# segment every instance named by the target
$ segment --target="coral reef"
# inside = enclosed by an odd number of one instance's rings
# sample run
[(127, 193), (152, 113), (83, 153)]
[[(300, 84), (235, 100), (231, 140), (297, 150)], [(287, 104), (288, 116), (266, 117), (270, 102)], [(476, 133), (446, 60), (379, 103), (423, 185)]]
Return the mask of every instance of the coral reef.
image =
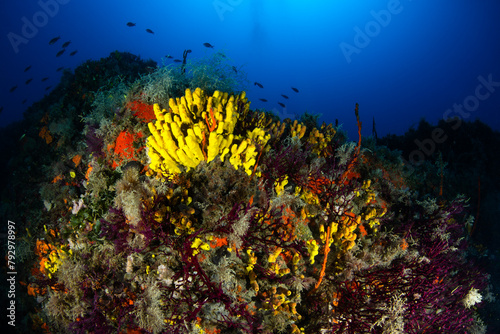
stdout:
[[(104, 102), (102, 92), (120, 93), (126, 87), (111, 80), (115, 73), (99, 78), (101, 87), (85, 87), (93, 102), (87, 101), (85, 134), (75, 137), (81, 126), (58, 118), (61, 99), (56, 99), (40, 122), (37, 114), (37, 130), (30, 133), (49, 154), (38, 174), (38, 216), (32, 215), (25, 234), (19, 233), (32, 254), (22, 288), (32, 306), (28, 319), (33, 331), (67, 333), (436, 333), (444, 332), (463, 333), (485, 330), (478, 310), (492, 300), (488, 277), (473, 255), (466, 231), (471, 221), (464, 196), (439, 197), (423, 196), (411, 188), (416, 180), (402, 165), (401, 155), (371, 143), (370, 149), (363, 148), (359, 107), (354, 108), (360, 139), (350, 143), (334, 125), (318, 125), (316, 116), (307, 114), (299, 121), (279, 120), (268, 112), (252, 110), (244, 91), (223, 92), (205, 85), (191, 87), (197, 74), (213, 67), (186, 63), (186, 73), (171, 75), (171, 69), (153, 70), (127, 85), (126, 97)], [(234, 78), (219, 78), (220, 88), (234, 87)], [(111, 64), (130, 56), (111, 54)], [(66, 138), (77, 138), (71, 149)], [(218, 58), (215, 68), (224, 66)], [(80, 77), (86, 68), (76, 70)]]

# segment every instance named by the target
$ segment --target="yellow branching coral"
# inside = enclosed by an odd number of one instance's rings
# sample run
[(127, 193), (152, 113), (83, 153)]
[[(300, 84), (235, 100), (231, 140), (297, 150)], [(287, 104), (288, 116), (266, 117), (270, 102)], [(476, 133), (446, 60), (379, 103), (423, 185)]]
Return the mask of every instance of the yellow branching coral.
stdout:
[(368, 207), (363, 217), (363, 219), (367, 221), (369, 225), (372, 229), (376, 227), (376, 226), (380, 224), (379, 218), (383, 217), (387, 211), (387, 208), (382, 208), (377, 210), (377, 208), (373, 207), (369, 208)]
[(326, 149), (328, 145), (336, 133), (336, 131), (331, 124), (327, 125), (323, 123), (320, 129), (313, 128), (309, 135), (308, 142), (312, 145), (312, 149), (315, 154), (322, 156), (326, 156), (329, 154)]
[(258, 126), (244, 136), (234, 134), (234, 130), (239, 119), (239, 113), (248, 113), (249, 103), (244, 92), (236, 96), (216, 91), (212, 96), (207, 97), (202, 89), (198, 88), (193, 92), (187, 89), (183, 98), (169, 99), (169, 111), (160, 109), (158, 105), (154, 104), (154, 110), (157, 120), (148, 124), (151, 135), (147, 139), (148, 155), (151, 161), (149, 167), (155, 172), (163, 174), (177, 174), (195, 167), (202, 161), (210, 162), (218, 156), (223, 161), (228, 154), (231, 165), (236, 169), (242, 167), (248, 175), (251, 175), (258, 156), (257, 146), (264, 147), (271, 136)]
[(342, 244), (342, 249), (349, 250), (354, 247), (357, 236), (355, 232), (356, 228), (361, 224), (361, 216), (356, 216), (353, 212), (348, 212), (342, 217), (340, 229), (336, 226), (335, 230), (339, 229), (335, 236), (337, 241)]
[[(361, 190), (363, 190), (366, 195), (366, 198), (365, 203), (368, 204), (376, 200), (376, 193), (370, 188), (371, 184), (371, 180), (364, 180), (363, 183)], [(357, 196), (361, 196), (362, 194), (362, 192), (361, 191), (357, 191), (356, 194)]]
[(300, 123), (299, 124), (297, 120), (295, 120), (291, 126), (291, 137), (297, 137), (300, 139), (303, 137), (306, 131), (306, 127), (304, 124)]
[(253, 270), (254, 266), (257, 262), (257, 258), (254, 253), (251, 249), (247, 249), (247, 254), (249, 258), (248, 261), (248, 265), (246, 268), (247, 272), (251, 272)]
[(201, 249), (205, 251), (209, 251), (210, 249), (210, 245), (199, 238), (195, 238), (191, 245), (191, 248), (193, 248), (193, 255), (195, 255), (199, 253), (199, 249)]
[(283, 134), (286, 127), (286, 124), (279, 121), (278, 121), (274, 123), (271, 123), (268, 129), (273, 139), (279, 139)]
[(285, 319), (287, 319), (293, 322), (300, 320), (302, 317), (298, 313), (296, 309), (297, 305), (296, 301), (292, 301), (292, 291), (291, 291), (284, 287), (279, 287), (273, 286), (267, 290), (259, 292), (259, 297), (262, 301), (262, 307), (258, 310), (267, 311), (271, 311), (272, 316), (279, 316)]
[(277, 257), (281, 254), (282, 250), (282, 248), (280, 247), (276, 247), (276, 249), (269, 255), (268, 262), (271, 263), (275, 263), (277, 259)]
[(369, 205), (365, 209), (362, 215), (363, 220), (367, 221), (371, 229), (376, 230), (376, 226), (380, 225), (380, 218), (384, 216), (387, 211), (387, 207), (385, 206), (384, 202), (379, 200), (377, 194), (371, 187), (371, 180), (367, 180), (363, 181), (363, 185), (359, 191), (357, 191), (357, 196), (364, 196), (365, 205)]
[(62, 262), (67, 256), (73, 254), (70, 248), (65, 245), (61, 245), (57, 247), (44, 241), (37, 240), (37, 254), (41, 257), (40, 266), (40, 272), (47, 274), (48, 278), (52, 278), (52, 274), (54, 274), (58, 269)]
[(307, 241), (306, 244), (310, 258), (310, 260), (309, 258), (310, 264), (314, 264), (315, 260), (315, 256), (318, 255), (319, 251), (319, 246), (316, 241), (317, 240), (312, 239)]
[(285, 176), (281, 182), (275, 181), (275, 189), (276, 193), (278, 196), (282, 194), (284, 191), (285, 186), (288, 184), (288, 176)]
[[(305, 189), (302, 191), (301, 198), (308, 204), (320, 205), (319, 204), (319, 199), (317, 195), (313, 192), (307, 189)], [(297, 189), (295, 190), (301, 192), (299, 191), (303, 189)]]
[(323, 243), (326, 241), (326, 233), (324, 228), (324, 224), (320, 224), (319, 229), (320, 234), (320, 238)]

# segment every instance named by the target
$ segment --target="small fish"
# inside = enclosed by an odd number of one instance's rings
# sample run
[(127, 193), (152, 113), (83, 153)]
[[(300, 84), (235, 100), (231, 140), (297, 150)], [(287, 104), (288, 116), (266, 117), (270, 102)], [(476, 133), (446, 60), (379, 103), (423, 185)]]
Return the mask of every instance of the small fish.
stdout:
[(268, 100), (266, 99), (260, 98), (259, 100), (263, 102), (268, 102)]
[(30, 83), (32, 83), (30, 82), (34, 79), (32, 78), (28, 78), (30, 79), (26, 80), (25, 84), (28, 85)]
[(236, 73), (238, 72), (236, 67), (234, 66), (232, 66), (233, 71)]
[(49, 41), (49, 45), (52, 45), (58, 41), (61, 37), (59, 36), (57, 37), (56, 37), (52, 39)]
[(174, 59), (173, 61), (177, 63), (179, 63), (183, 61), (179, 59), (178, 59)]
[(58, 72), (63, 70), (65, 68), (63, 67), (59, 67), (59, 69), (58, 67), (56, 71), (58, 71)]
[(129, 27), (133, 27), (137, 25), (136, 24), (132, 22), (128, 22), (126, 25)]
[(63, 49), (59, 51), (56, 55), (56, 57), (60, 57), (65, 51), (65, 49)]
[(154, 32), (150, 29), (146, 29), (146, 33), (147, 32), (151, 34), (154, 34)]
[(45, 88), (45, 91), (47, 91), (53, 87), (51, 86), (49, 86)]
[(65, 42), (62, 46), (62, 48), (65, 48), (71, 44), (71, 41), (69, 41)]
[(0, 113), (3, 111), (4, 107), (2, 107), (4, 106), (0, 107)]
[(284, 104), (280, 102), (278, 102), (279, 105), (284, 108), (286, 107), (285, 104)]
[(31, 69), (32, 66), (31, 65), (27, 66), (24, 70), (24, 72), (26, 72)]
[(40, 80), (43, 82), (44, 82), (48, 80), (50, 78), (47, 77), (45, 77)]
[(289, 99), (289, 97), (283, 94), (281, 94), (282, 97), (286, 99)]
[(299, 91), (297, 88), (293, 87), (290, 88), (295, 92), (298, 93)]
[(76, 51), (73, 51), (68, 55), (73, 56), (78, 52), (78, 50), (74, 50)]
[(16, 90), (18, 86), (16, 85), (12, 87), (11, 86), (10, 91), (11, 93), (15, 91)]
[(203, 43), (204, 46), (208, 48), (214, 48), (214, 46), (213, 46), (209, 43)]
[(174, 57), (170, 55), (168, 55), (164, 56), (168, 59), (172, 59)]
[(254, 85), (258, 86), (259, 88), (263, 88), (263, 85), (257, 82), (254, 82)]
[(22, 102), (22, 104), (25, 104), (27, 101), (27, 99), (24, 99)]

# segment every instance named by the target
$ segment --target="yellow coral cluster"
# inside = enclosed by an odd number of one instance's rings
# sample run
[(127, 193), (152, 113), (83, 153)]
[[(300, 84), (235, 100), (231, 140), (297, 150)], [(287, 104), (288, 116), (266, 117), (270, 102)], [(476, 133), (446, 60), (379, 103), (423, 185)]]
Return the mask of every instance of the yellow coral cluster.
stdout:
[(306, 242), (306, 244), (310, 258), (309, 259), (310, 264), (314, 264), (315, 262), (315, 256), (319, 254), (319, 246), (316, 241), (317, 240), (311, 239)]
[(204, 250), (205, 251), (209, 251), (210, 249), (210, 245), (199, 238), (195, 238), (191, 245), (191, 248), (193, 248), (193, 255), (195, 255), (199, 253), (200, 249)]
[(380, 207), (376, 206), (377, 202), (377, 196), (375, 192), (371, 188), (371, 180), (365, 180), (362, 185), (362, 189), (366, 195), (365, 204), (369, 205), (365, 210), (362, 217), (369, 225), (372, 229), (376, 230), (376, 226), (380, 225), (380, 218), (384, 216), (387, 211), (387, 207)]
[(275, 122), (274, 122), (269, 125), (268, 130), (272, 137), (272, 138), (279, 139), (283, 134), (286, 127), (286, 124), (279, 121)]
[(37, 250), (40, 256), (45, 256), (41, 258), (40, 265), (40, 270), (42, 273), (46, 273), (49, 278), (52, 278), (52, 276), (59, 268), (63, 261), (67, 256), (72, 254), (72, 250), (68, 246), (64, 245), (57, 247), (53, 245), (43, 241), (37, 240)]
[(333, 138), (336, 133), (336, 131), (331, 124), (327, 125), (323, 123), (320, 129), (313, 128), (309, 135), (308, 141), (312, 146), (312, 151), (316, 154), (321, 155), (319, 156), (324, 156), (328, 155), (327, 149), (328, 145)]
[[(268, 268), (270, 271), (275, 273), (276, 275), (283, 276), (289, 273), (290, 273), (290, 268), (288, 268), (284, 260), (281, 259), (280, 255), (282, 251), (282, 247), (276, 247), (273, 252), (269, 255), (268, 260), (269, 267)], [(277, 258), (280, 257), (279, 259)]]
[(305, 201), (305, 203), (312, 205), (319, 205), (319, 199), (317, 195), (310, 190), (306, 188), (302, 188), (297, 186), (295, 190), (296, 197), (297, 196), (298, 196)]
[(280, 196), (284, 191), (285, 187), (288, 183), (288, 177), (286, 174), (284, 178), (280, 182), (276, 181), (275, 182), (275, 190), (277, 195)]
[(257, 262), (257, 258), (255, 255), (255, 254), (251, 248), (249, 248), (248, 250), (247, 248), (248, 260), (248, 265), (246, 268), (247, 272), (251, 272), (253, 270), (254, 266)]
[(306, 127), (304, 124), (300, 123), (296, 120), (292, 123), (291, 128), (291, 137), (297, 137), (300, 139), (304, 136), (306, 131)]
[(363, 217), (368, 223), (370, 227), (371, 228), (376, 230), (376, 226), (380, 225), (380, 221), (379, 219), (383, 217), (387, 211), (387, 208), (383, 208), (379, 209), (372, 207), (367, 210)]
[(296, 308), (297, 304), (295, 296), (293, 296), (291, 291), (284, 287), (279, 287), (273, 286), (266, 290), (259, 293), (259, 297), (262, 301), (262, 307), (258, 310), (268, 310), (272, 312), (272, 315), (276, 316), (280, 314), (284, 317), (294, 322), (299, 320), (303, 317), (297, 312)]
[(276, 262), (277, 258), (281, 253), (282, 252), (282, 248), (280, 247), (276, 247), (274, 251), (269, 255), (268, 260), (269, 263), (274, 263)]
[(217, 91), (211, 96), (207, 97), (203, 90), (198, 88), (193, 92), (187, 88), (184, 97), (169, 100), (169, 110), (161, 109), (156, 103), (154, 107), (156, 121), (148, 124), (151, 135), (147, 139), (148, 155), (150, 159), (150, 169), (164, 175), (181, 173), (184, 169), (188, 170), (195, 167), (202, 161), (210, 162), (218, 156), (223, 161), (228, 154), (229, 160), (235, 169), (242, 167), (248, 175), (252, 174), (259, 153), (257, 147), (263, 149), (270, 137), (262, 128), (257, 127), (243, 136), (233, 134), (239, 118), (239, 113), (248, 113), (249, 103), (244, 92), (235, 96)]
[[(319, 234), (321, 242), (325, 244), (325, 247), (329, 247), (334, 243), (336, 244), (337, 248), (342, 251), (347, 251), (351, 249), (355, 246), (355, 242), (357, 238), (355, 231), (362, 222), (362, 217), (349, 212), (344, 214), (338, 222), (331, 222), (327, 229), (323, 223), (319, 224)], [(314, 265), (314, 258), (319, 252), (319, 246), (316, 241), (313, 239), (306, 242), (307, 247), (310, 255), (310, 263)]]
[(342, 217), (340, 229), (336, 235), (337, 240), (341, 242), (345, 250), (349, 250), (354, 247), (357, 236), (355, 232), (356, 228), (361, 224), (361, 216), (357, 216), (352, 213), (347, 213)]
[[(195, 230), (193, 223), (195, 221), (192, 217), (196, 210), (190, 205), (192, 203), (192, 199), (189, 195), (188, 189), (184, 188), (174, 193), (174, 189), (170, 188), (166, 192), (166, 198), (169, 200), (162, 205), (158, 207), (154, 214), (154, 220), (161, 224), (167, 213), (169, 213), (171, 223), (175, 226), (174, 233), (179, 236), (185, 234), (192, 234)], [(153, 209), (153, 202), (145, 202), (149, 209)], [(183, 210), (172, 209), (180, 206), (183, 207)]]

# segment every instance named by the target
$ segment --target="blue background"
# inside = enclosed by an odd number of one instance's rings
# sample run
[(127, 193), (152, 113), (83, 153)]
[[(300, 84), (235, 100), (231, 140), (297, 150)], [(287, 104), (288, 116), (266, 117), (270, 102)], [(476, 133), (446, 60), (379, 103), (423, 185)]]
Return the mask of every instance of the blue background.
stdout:
[[(254, 109), (264, 107), (286, 118), (306, 112), (323, 114), (321, 120), (330, 123), (338, 119), (352, 138), (356, 133), (354, 105), (359, 102), (364, 135), (371, 135), (373, 116), (376, 120), (379, 137), (389, 133), (402, 134), (423, 117), (434, 125), (455, 104), (473, 101), (481, 77), (500, 83), (500, 0), (403, 0), (399, 1), (323, 0), (312, 1), (258, 0), (107, 1), (55, 0), (37, 1), (2, 1), (0, 6), (1, 52), (0, 106), (4, 108), (0, 116), (0, 125), (21, 119), (25, 108), (44, 96), (46, 86), (56, 87), (63, 73), (55, 70), (60, 67), (74, 68), (88, 59), (99, 59), (116, 50), (129, 52), (157, 61), (159, 65), (172, 63), (165, 55), (181, 59), (183, 50), (192, 49), (189, 58), (199, 58), (222, 49), (233, 65), (247, 73), (249, 82), (247, 93)], [(500, 129), (500, 87), (493, 87), (491, 92), (480, 87), (479, 93), (488, 96), (461, 118), (472, 121), (478, 118), (496, 129)], [(22, 26), (37, 19), (39, 28), (15, 48), (8, 37), (23, 36)], [(341, 45), (356, 47), (356, 52), (347, 57)], [(71, 43), (61, 57), (54, 56), (69, 39)], [(56, 44), (49, 45), (48, 41), (57, 36), (62, 36)], [(205, 41), (214, 45), (214, 49), (203, 47)], [(263, 89), (253, 85), (254, 81), (261, 82)], [(79, 50), (75, 57), (68, 56), (73, 50)], [(126, 27), (129, 21), (136, 23), (136, 27)], [(301, 91), (297, 94), (291, 90), (292, 85)], [(281, 108), (276, 102), (286, 103), (286, 109)], [(13, 93), (8, 91), (15, 85), (19, 86)], [(280, 94), (290, 96), (289, 100), (283, 99)], [(259, 98), (268, 99), (268, 103), (260, 102)], [(50, 77), (46, 82), (41, 82), (42, 77)], [(54, 12), (47, 16), (47, 7)], [(148, 28), (154, 31), (154, 35), (146, 32)], [(34, 78), (30, 84), (24, 84), (30, 78)], [(23, 72), (31, 64), (31, 70)]]

